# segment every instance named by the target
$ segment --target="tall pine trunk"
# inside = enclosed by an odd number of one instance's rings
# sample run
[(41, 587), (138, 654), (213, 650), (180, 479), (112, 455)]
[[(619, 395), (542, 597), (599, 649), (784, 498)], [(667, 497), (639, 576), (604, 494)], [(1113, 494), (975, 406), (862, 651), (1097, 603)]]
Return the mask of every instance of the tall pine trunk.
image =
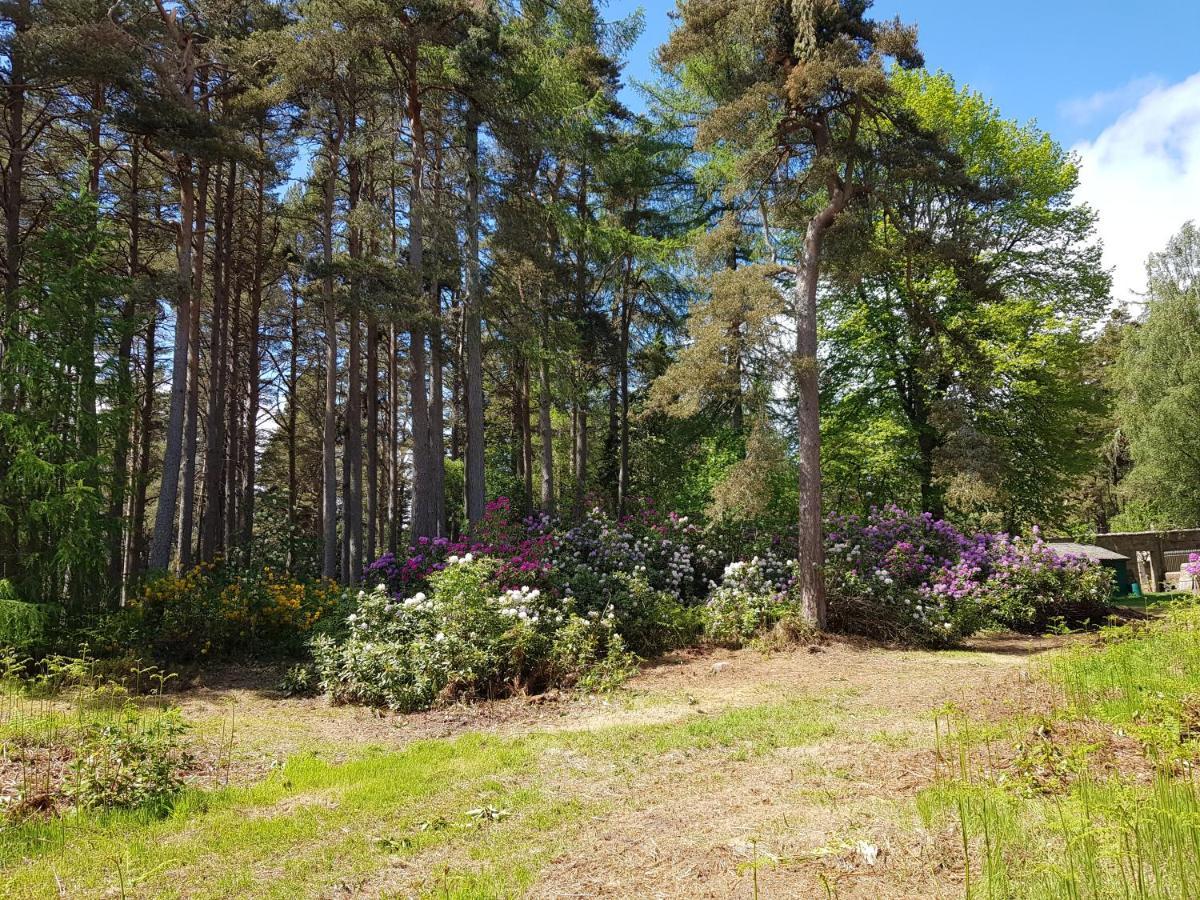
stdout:
[(119, 417), (114, 439), (112, 477), (110, 492), (109, 514), (114, 524), (110, 537), (109, 558), (109, 581), (117, 589), (118, 597), (123, 596), (123, 586), (128, 567), (126, 547), (133, 539), (128, 533), (128, 526), (133, 517), (124, 518), (129, 472), (129, 461), (134, 402), (131, 370), (137, 292), (136, 281), (140, 272), (140, 153), (136, 137), (131, 140), (130, 152), (129, 227), (127, 264), (128, 290), (121, 309), (121, 327), (117, 356), (117, 378), (118, 398), (116, 407)]
[(379, 409), (378, 403), (380, 390), (378, 361), (380, 328), (373, 314), (367, 316), (366, 382), (366, 446), (367, 450), (366, 471), (366, 497), (367, 501), (366, 518), (366, 559), (369, 564), (377, 558), (379, 514), (379, 433), (378, 429)]
[(192, 565), (196, 476), (198, 464), (198, 444), (201, 319), (206, 247), (208, 193), (210, 166), (206, 160), (200, 163), (200, 179), (197, 194), (196, 226), (194, 236), (192, 299), (190, 314), (184, 439), (182, 461), (182, 501), (179, 524), (178, 545), (179, 569), (184, 570)]
[(333, 249), (333, 223), (339, 149), (339, 140), (331, 133), (327, 142), (328, 169), (323, 190), (322, 233), (322, 256), (324, 268), (321, 290), (325, 321), (324, 406), (322, 438), (322, 512), (323, 534), (322, 577), (335, 579), (338, 573), (337, 512), (337, 312), (332, 273)]
[[(409, 380), (413, 480), (410, 522), (411, 538), (436, 536), (439, 532), (437, 486), (433, 467), (441, 465), (441, 460), (432, 458), (431, 413), (428, 389), (425, 344), (427, 332), (415, 318), (410, 330), (410, 371)], [(408, 60), (408, 109), (412, 138), (411, 176), (409, 222), (409, 262), (418, 297), (422, 297), (426, 288), (426, 274), (424, 270), (423, 195), (425, 139), (417, 69), (418, 49), (414, 42)], [(429, 290), (435, 299), (437, 294), (436, 278), (430, 278)]]
[(208, 395), (205, 432), (206, 444), (204, 491), (205, 505), (201, 519), (200, 540), (200, 561), (210, 561), (220, 552), (223, 520), (225, 516), (226, 418), (226, 399), (229, 337), (228, 320), (228, 285), (231, 274), (225, 269), (226, 243), (230, 238), (228, 231), (232, 224), (232, 191), (234, 179), (234, 164), (230, 164), (228, 190), (222, 179), (222, 166), (218, 163), (216, 174), (216, 191), (214, 201), (214, 235), (213, 264), (211, 274), (213, 299), (211, 313)]
[[(261, 398), (260, 368), (261, 364), (260, 330), (264, 290), (264, 225), (266, 190), (264, 173), (260, 169), (255, 175), (255, 205), (254, 247), (250, 291), (250, 309), (246, 329), (247, 340), (246, 371), (247, 399), (242, 437), (244, 462), (243, 468), (242, 501), (239, 509), (242, 550), (248, 562), (250, 558), (253, 545), (256, 505), (258, 417)], [(258, 136), (260, 153), (265, 149), (261, 128)]]
[(812, 625), (823, 629), (828, 621), (824, 577), (824, 558), (820, 458), (820, 418), (818, 372), (818, 327), (817, 300), (822, 245), (825, 234), (845, 205), (845, 199), (836, 196), (833, 201), (808, 224), (803, 249), (803, 258), (796, 289), (796, 348), (794, 364), (798, 399), (797, 410), (797, 428), (799, 480), (798, 560), (797, 583), (804, 616)]
[(485, 444), (481, 330), (482, 285), (480, 278), (479, 241), (480, 221), (479, 122), (474, 103), (468, 103), (466, 137), (467, 159), (467, 200), (466, 303), (463, 311), (466, 442), (465, 477), (466, 520), (473, 525), (483, 518), (486, 497), (485, 476)]
[(179, 472), (183, 454), (183, 431), (187, 393), (188, 356), (192, 316), (192, 280), (195, 213), (195, 175), (191, 158), (184, 153), (177, 157), (176, 173), (180, 194), (180, 209), (176, 243), (177, 275), (171, 393), (163, 461), (161, 484), (156, 512), (149, 568), (158, 571), (166, 570), (171, 562), (179, 488)]

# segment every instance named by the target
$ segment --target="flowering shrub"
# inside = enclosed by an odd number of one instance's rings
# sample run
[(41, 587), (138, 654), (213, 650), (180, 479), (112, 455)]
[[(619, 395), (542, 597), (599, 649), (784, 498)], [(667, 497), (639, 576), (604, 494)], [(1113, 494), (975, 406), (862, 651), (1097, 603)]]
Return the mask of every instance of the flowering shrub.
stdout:
[(830, 624), (836, 630), (929, 645), (950, 644), (978, 629), (982, 617), (974, 594), (991, 537), (982, 534), (971, 540), (946, 523), (927, 514), (911, 514), (891, 506), (862, 519), (855, 516), (833, 517), (828, 524), (826, 574), (830, 600)]
[(930, 645), (950, 644), (988, 625), (1030, 632), (1041, 631), (1057, 621), (1068, 624), (1097, 623), (1104, 614), (1111, 587), (1108, 572), (1082, 558), (1058, 554), (1035, 533), (1031, 542), (1001, 534), (964, 535), (947, 522), (889, 507), (860, 520), (854, 516), (831, 520), (827, 564), (831, 626), (835, 629)]
[[(740, 643), (800, 618), (791, 536), (706, 531), (680, 516), (661, 516), (649, 509), (616, 522), (594, 509), (575, 525), (559, 528), (545, 516), (514, 522), (506, 499), (490, 503), (482, 523), (462, 540), (420, 538), (403, 559), (387, 554), (367, 569), (377, 588), (357, 594), (341, 634), (327, 633), (310, 642), (321, 687), (335, 698), (407, 710), (465, 696), (495, 696), (559, 684), (610, 685), (628, 674), (636, 656), (651, 656), (705, 634), (714, 641)], [(948, 645), (988, 624), (1038, 631), (1058, 622), (1099, 621), (1107, 594), (1107, 573), (1080, 559), (1061, 557), (1037, 536), (1031, 541), (991, 534), (965, 535), (944, 521), (892, 507), (864, 517), (835, 517), (828, 522), (827, 578), (832, 629), (927, 645)], [(728, 558), (738, 547), (760, 549), (749, 561)], [(275, 600), (273, 609), (293, 608), (288, 601)]]
[(335, 614), (342, 602), (342, 590), (333, 580), (299, 581), (269, 568), (246, 572), (218, 563), (201, 563), (181, 575), (167, 574), (145, 583), (129, 600), (121, 615), (115, 639), (120, 643), (147, 648), (156, 658), (174, 661), (186, 661), (203, 657), (260, 652), (267, 648), (289, 652), (299, 650), (322, 619), (338, 619)]
[(705, 631), (710, 638), (723, 643), (736, 644), (761, 634), (781, 621), (799, 616), (801, 610), (793, 591), (793, 563), (773, 554), (755, 556), (749, 561), (733, 561), (726, 566), (720, 583), (711, 593), (705, 607)]
[(370, 592), (360, 592), (356, 610), (348, 617), (349, 633), (344, 642), (320, 635), (311, 645), (322, 688), (338, 701), (355, 701), (402, 710), (425, 708), (437, 700), (504, 695), (515, 691), (538, 690), (550, 683), (601, 681), (629, 668), (632, 659), (616, 629), (614, 611), (587, 617), (576, 616), (572, 604), (528, 585), (501, 589), (496, 576), (503, 562), (469, 554), (448, 556), (443, 567), (428, 577), (429, 589), (403, 598), (393, 597), (383, 583)]
[[(704, 545), (704, 532), (685, 518), (673, 515), (660, 520), (651, 511), (616, 522), (604, 516), (599, 509), (593, 509), (580, 523), (557, 534), (541, 533), (535, 540), (540, 575), (547, 589), (574, 600), (581, 613), (603, 610), (610, 606), (623, 607), (630, 577), (639, 579), (655, 590), (664, 592), (684, 603), (699, 602), (706, 590), (708, 573), (714, 564), (716, 552)], [(541, 520), (540, 527), (548, 527), (548, 522)]]
[(555, 540), (548, 517), (532, 516), (519, 523), (513, 521), (509, 498), (500, 498), (487, 504), (484, 518), (473, 534), (456, 541), (443, 537), (420, 537), (402, 558), (388, 552), (365, 569), (364, 579), (369, 583), (382, 582), (393, 595), (403, 595), (428, 587), (430, 577), (446, 568), (451, 557), (461, 557), (467, 554), (489, 557), (498, 561), (496, 576), (504, 586), (536, 585), (549, 588), (550, 563), (548, 557)]
[(1183, 564), (1182, 568), (1182, 572), (1191, 577), (1191, 589), (1197, 593), (1200, 593), (1200, 553), (1190, 553), (1188, 562)]
[(1001, 536), (992, 543), (986, 580), (982, 584), (978, 601), (990, 623), (1022, 632), (1039, 633), (1056, 623), (1075, 625), (1089, 623), (1098, 625), (1106, 613), (1112, 590), (1111, 572), (1082, 557), (1060, 554), (1044, 542), (1036, 533), (1032, 541)]

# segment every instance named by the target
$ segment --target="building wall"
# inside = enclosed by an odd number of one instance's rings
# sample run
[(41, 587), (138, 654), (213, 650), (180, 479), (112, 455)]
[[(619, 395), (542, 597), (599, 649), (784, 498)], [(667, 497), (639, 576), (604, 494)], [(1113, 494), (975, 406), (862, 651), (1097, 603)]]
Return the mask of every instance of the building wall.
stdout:
[(1200, 551), (1200, 529), (1184, 529), (1171, 531), (1118, 533), (1097, 535), (1092, 543), (1128, 557), (1133, 561), (1140, 582), (1145, 590), (1162, 590), (1167, 572), (1164, 556), (1166, 552)]

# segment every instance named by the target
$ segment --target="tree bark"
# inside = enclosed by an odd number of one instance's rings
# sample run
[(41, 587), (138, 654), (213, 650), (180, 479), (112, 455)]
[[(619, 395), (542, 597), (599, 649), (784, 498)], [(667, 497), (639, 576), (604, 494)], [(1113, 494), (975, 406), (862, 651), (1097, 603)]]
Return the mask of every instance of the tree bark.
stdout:
[[(431, 429), (425, 346), (426, 330), (415, 318), (410, 330), (410, 410), (413, 477), (410, 522), (411, 538), (432, 537), (438, 534), (438, 508), (432, 451)], [(425, 138), (419, 90), (417, 63), (418, 49), (414, 43), (408, 59), (408, 111), (412, 137), (411, 177), (409, 221), (409, 262), (418, 297), (423, 297), (425, 291), (423, 215), (424, 198), (423, 194)], [(436, 298), (437, 286), (435, 282), (430, 289)]]
[(392, 555), (397, 554), (401, 527), (401, 508), (399, 491), (400, 479), (399, 437), (400, 417), (399, 350), (399, 333), (395, 321), (389, 324), (388, 347), (388, 395), (387, 400), (388, 436), (388, 485), (387, 518), (388, 523), (387, 548)]
[(468, 103), (466, 136), (467, 156), (467, 200), (466, 303), (463, 311), (465, 388), (466, 448), (465, 470), (467, 522), (474, 524), (482, 520), (486, 498), (485, 475), (485, 441), (481, 330), (482, 285), (480, 277), (479, 244), (480, 220), (480, 181), (478, 135), (479, 127), (478, 114), (473, 103)]
[(137, 139), (132, 138), (130, 149), (129, 242), (127, 260), (128, 291), (122, 305), (121, 324), (117, 355), (117, 411), (119, 416), (114, 438), (112, 481), (110, 491), (109, 516), (113, 523), (109, 551), (109, 581), (117, 590), (118, 599), (122, 596), (128, 561), (126, 555), (127, 527), (132, 518), (125, 518), (131, 434), (133, 423), (132, 352), (136, 314), (136, 280), (140, 272), (140, 155)]
[(347, 543), (347, 562), (346, 581), (351, 585), (357, 585), (362, 568), (363, 538), (362, 503), (362, 363), (360, 313), (352, 299), (349, 315), (348, 392), (346, 411), (346, 444), (343, 452), (348, 470), (344, 501), (345, 514), (344, 537)]
[(295, 572), (297, 565), (296, 543), (298, 480), (297, 469), (298, 399), (299, 321), (299, 287), (293, 283), (289, 291), (290, 305), (289, 328), (289, 361), (287, 385), (287, 412), (288, 456), (287, 460), (288, 480), (288, 499), (287, 512), (288, 532), (287, 539), (289, 571)]
[(172, 381), (161, 485), (156, 513), (149, 569), (159, 571), (167, 570), (171, 560), (179, 482), (179, 472), (183, 451), (183, 430), (187, 393), (188, 356), (192, 315), (192, 255), (194, 238), (195, 196), (194, 172), (191, 157), (181, 153), (177, 159), (177, 176), (180, 194), (180, 212), (176, 243), (177, 275)]
[(630, 477), (630, 400), (629, 377), (630, 339), (632, 312), (632, 257), (627, 254), (621, 295), (619, 343), (620, 358), (619, 385), (620, 424), (619, 431), (619, 464), (617, 486), (617, 515), (620, 519), (626, 514)]
[(156, 336), (158, 309), (156, 301), (152, 299), (143, 343), (143, 363), (142, 372), (143, 394), (139, 417), (137, 470), (134, 482), (134, 495), (131, 514), (130, 537), (128, 544), (128, 559), (125, 567), (126, 577), (141, 573), (145, 566), (145, 516), (150, 475), (156, 389)]
[(531, 378), (528, 360), (523, 357), (521, 363), (520, 408), (522, 476), (525, 490), (526, 502), (532, 506), (534, 497), (533, 490), (533, 452), (531, 414)]
[(809, 623), (822, 630), (828, 624), (824, 577), (824, 552), (820, 460), (820, 417), (817, 350), (818, 346), (817, 298), (822, 245), (825, 234), (849, 200), (844, 192), (836, 192), (827, 206), (809, 222), (804, 242), (802, 265), (796, 287), (796, 335), (795, 374), (798, 394), (797, 427), (799, 480), (798, 565), (797, 583), (804, 616)]
[(377, 558), (379, 507), (379, 434), (378, 428), (379, 410), (378, 405), (380, 389), (378, 360), (379, 350), (379, 326), (373, 314), (367, 316), (366, 387), (366, 435), (367, 461), (366, 560), (370, 563)]
[[(343, 451), (348, 474), (344, 488), (344, 539), (347, 544), (345, 577), (350, 586), (358, 583), (363, 566), (362, 437), (362, 354), (360, 278), (353, 265), (362, 257), (362, 235), (353, 215), (360, 201), (362, 189), (362, 161), (356, 148), (348, 160), (348, 204), (351, 216), (348, 245), (351, 262), (350, 287), (348, 378), (346, 414), (346, 443)], [(356, 128), (356, 113), (350, 115), (350, 135), (352, 141)]]
[(540, 496), (542, 510), (550, 516), (555, 514), (553, 434), (551, 411), (552, 404), (548, 350), (543, 336), (542, 352), (539, 357), (539, 435), (541, 446), (541, 477)]
[(325, 320), (325, 390), (322, 444), (323, 501), (322, 506), (323, 536), (322, 577), (333, 579), (338, 576), (337, 517), (337, 314), (332, 272), (333, 250), (333, 221), (340, 139), (331, 131), (327, 141), (328, 167), (323, 193), (322, 236), (322, 248), (324, 271), (322, 279), (322, 298)]
[(188, 569), (192, 565), (196, 474), (198, 462), (199, 385), (200, 370), (201, 318), (206, 244), (208, 192), (210, 165), (206, 160), (200, 163), (200, 179), (197, 194), (196, 226), (194, 236), (192, 302), (190, 314), (185, 425), (182, 461), (182, 503), (180, 516), (178, 542), (178, 558), (180, 571)]
[(213, 298), (211, 313), (208, 395), (206, 418), (206, 451), (204, 471), (204, 487), (205, 505), (201, 519), (200, 538), (200, 558), (201, 562), (213, 560), (221, 550), (225, 514), (226, 440), (226, 402), (229, 336), (228, 285), (231, 275), (226, 266), (226, 248), (232, 225), (233, 188), (235, 176), (235, 165), (230, 163), (228, 187), (222, 180), (222, 166), (218, 163), (216, 175), (216, 192), (214, 200), (214, 236), (213, 263), (211, 275)]
[[(261, 395), (261, 348), (260, 329), (265, 287), (264, 282), (264, 229), (266, 190), (264, 174), (260, 169), (255, 176), (255, 226), (249, 318), (247, 324), (247, 355), (246, 364), (247, 386), (247, 403), (245, 413), (245, 424), (242, 435), (244, 462), (244, 478), (240, 510), (241, 540), (244, 555), (249, 563), (253, 546), (256, 505), (257, 461), (257, 428)], [(260, 153), (264, 150), (261, 128), (259, 134)]]
[[(572, 516), (577, 520), (583, 516), (586, 497), (588, 460), (588, 416), (587, 403), (588, 379), (583, 370), (582, 359), (576, 359), (577, 376), (574, 388), (572, 424), (573, 462), (572, 469), (574, 477), (572, 508)], [(588, 197), (589, 169), (585, 163), (581, 168), (579, 190), (576, 202), (576, 211), (581, 235), (576, 260), (575, 313), (576, 327), (582, 332), (585, 326), (585, 316), (587, 308), (587, 222), (589, 214)], [(582, 355), (585, 342), (581, 341), (578, 352)]]

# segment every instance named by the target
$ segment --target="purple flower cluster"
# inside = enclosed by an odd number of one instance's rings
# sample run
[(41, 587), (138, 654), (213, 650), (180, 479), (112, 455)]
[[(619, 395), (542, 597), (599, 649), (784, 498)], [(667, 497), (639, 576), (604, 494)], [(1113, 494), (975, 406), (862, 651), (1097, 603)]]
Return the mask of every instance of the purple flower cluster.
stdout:
[[(1089, 560), (1056, 553), (1035, 530), (1032, 540), (995, 533), (964, 533), (946, 521), (890, 506), (863, 516), (831, 516), (827, 521), (827, 579), (835, 621), (838, 604), (855, 609), (861, 622), (876, 618), (898, 624), (892, 632), (927, 641), (950, 642), (989, 622), (1028, 629), (1040, 627), (1063, 610), (1090, 615), (1103, 599), (1104, 585)], [(774, 535), (768, 551), (743, 542), (726, 552), (719, 551), (720, 535), (675, 514), (661, 515), (650, 506), (617, 521), (594, 509), (578, 523), (562, 527), (544, 515), (517, 519), (506, 497), (489, 503), (484, 519), (468, 536), (455, 540), (420, 538), (402, 558), (387, 553), (367, 569), (368, 582), (382, 581), (393, 597), (406, 597), (428, 587), (430, 577), (466, 554), (498, 560), (496, 580), (499, 589), (537, 589), (550, 598), (569, 599), (582, 612), (621, 607), (630, 591), (630, 577), (686, 603), (702, 603), (721, 587), (740, 598), (756, 592), (728, 582), (727, 564), (754, 557), (755, 572), (761, 569), (763, 602), (779, 605), (788, 599), (794, 572), (789, 535)], [(738, 603), (738, 616), (754, 604)]]
[(488, 556), (501, 562), (496, 576), (502, 589), (530, 586), (548, 589), (551, 569), (550, 555), (556, 541), (547, 518), (538, 516), (529, 517), (520, 522), (512, 522), (509, 498), (500, 498), (487, 505), (483, 521), (473, 533), (453, 541), (444, 537), (420, 537), (402, 558), (388, 552), (366, 568), (365, 577), (367, 583), (382, 581), (393, 596), (408, 596), (414, 589), (427, 587), (429, 577), (447, 567), (450, 557), (462, 557), (469, 553), (476, 557)]
[(987, 622), (1017, 628), (1041, 628), (1058, 610), (1077, 616), (1081, 610), (1097, 613), (1103, 601), (1104, 580), (1088, 559), (1059, 553), (1046, 543), (1035, 528), (1031, 540), (1000, 533), (967, 534), (928, 514), (912, 514), (893, 506), (872, 511), (867, 517), (833, 517), (829, 522), (828, 573), (835, 604), (839, 599), (862, 608), (875, 608), (903, 623), (904, 628), (952, 638), (970, 633)]

